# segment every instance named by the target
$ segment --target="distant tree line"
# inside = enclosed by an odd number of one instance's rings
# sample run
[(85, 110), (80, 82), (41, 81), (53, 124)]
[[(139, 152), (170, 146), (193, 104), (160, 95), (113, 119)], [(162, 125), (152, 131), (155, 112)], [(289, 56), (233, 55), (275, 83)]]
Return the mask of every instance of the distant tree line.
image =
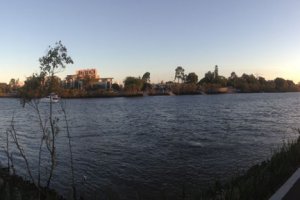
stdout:
[(208, 90), (213, 88), (228, 87), (236, 89), (239, 92), (247, 93), (256, 92), (295, 92), (300, 91), (299, 85), (295, 84), (292, 80), (286, 80), (282, 78), (276, 78), (273, 80), (267, 80), (263, 77), (259, 76), (255, 76), (252, 74), (248, 74), (244, 73), (240, 77), (234, 72), (227, 78), (218, 74), (218, 66), (215, 66), (215, 70), (212, 72), (210, 71), (206, 73), (204, 77), (199, 81), (199, 85), (200, 85), (205, 89), (203, 90)]
[(19, 79), (16, 79), (12, 78), (9, 83), (9, 84), (4, 83), (0, 83), (0, 96), (4, 96), (8, 94), (15, 94), (17, 93), (20, 86), (19, 81)]
[(168, 82), (172, 84), (174, 94), (175, 93), (179, 93), (183, 94), (188, 93), (188, 94), (193, 93), (205, 92), (206, 93), (219, 93), (231, 91), (232, 92), (252, 93), (261, 92), (296, 92), (300, 91), (300, 85), (295, 83), (291, 80), (287, 80), (278, 77), (273, 80), (266, 80), (264, 77), (251, 75), (244, 73), (240, 77), (234, 72), (227, 78), (223, 76), (219, 75), (219, 68), (216, 64), (214, 71), (208, 71), (200, 81), (198, 81), (198, 76), (193, 72), (186, 74), (183, 72), (185, 71), (183, 67), (179, 66), (175, 69), (175, 73), (174, 82)]
[[(236, 92), (246, 93), (267, 92), (296, 92), (300, 91), (300, 85), (295, 83), (291, 80), (286, 80), (282, 78), (278, 77), (273, 80), (267, 80), (263, 77), (245, 73), (239, 76), (233, 71), (228, 78), (219, 74), (219, 68), (216, 64), (213, 71), (209, 71), (205, 73), (203, 78), (199, 80), (198, 76), (195, 72), (185, 73), (185, 69), (181, 66), (175, 67), (175, 73), (174, 80), (163, 83), (164, 82), (152, 84), (150, 80), (150, 72), (146, 72), (141, 76), (137, 77), (131, 76), (126, 77), (122, 85), (115, 83), (113, 83), (109, 89), (104, 89), (97, 86), (97, 81), (87, 77), (83, 80), (80, 87), (68, 88), (64, 82), (58, 77), (54, 76), (51, 81), (52, 83), (52, 91), (53, 91), (63, 97), (85, 97), (108, 96), (147, 94), (151, 95), (160, 94), (167, 94), (171, 93), (176, 94), (188, 94), (211, 93)], [(10, 84), (0, 83), (0, 95), (25, 91), (29, 94), (38, 97), (46, 95), (44, 91), (36, 89), (34, 88), (42, 88), (48, 84), (50, 80), (46, 76), (35, 74), (27, 78), (21, 90), (19, 84), (19, 79), (11, 79)]]

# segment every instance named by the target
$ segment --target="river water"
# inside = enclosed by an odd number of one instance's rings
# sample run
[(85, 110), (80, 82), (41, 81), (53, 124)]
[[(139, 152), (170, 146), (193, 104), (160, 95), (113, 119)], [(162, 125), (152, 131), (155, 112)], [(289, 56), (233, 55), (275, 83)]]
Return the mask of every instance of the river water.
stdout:
[[(300, 128), (300, 93), (278, 93), (270, 94), (263, 93), (257, 94), (200, 95), (194, 96), (168, 96), (125, 98), (82, 99), (65, 100), (72, 140), (76, 183), (79, 193), (89, 199), (107, 199), (111, 196), (122, 199), (158, 199), (164, 197), (175, 199), (180, 196), (183, 187), (187, 191), (202, 189), (217, 179), (223, 180), (268, 158), (283, 142), (297, 137), (297, 133), (293, 128)], [(6, 144), (5, 131), (9, 126), (13, 115), (20, 142), (29, 160), (33, 173), (37, 174), (37, 152), (41, 135), (36, 115), (30, 106), (22, 107), (17, 99), (0, 99), (0, 142), (1, 150), (0, 157), (2, 166), (6, 164), (6, 158), (3, 148)], [(65, 129), (66, 128), (59, 104), (54, 104), (55, 115), (60, 118), (59, 124), (60, 128), (57, 138), (57, 163), (53, 180), (51, 187), (57, 189), (60, 193), (67, 195), (70, 189), (70, 166), (67, 135)], [(17, 173), (28, 178), (24, 167), (24, 163), (14, 146), (10, 144)], [(44, 178), (47, 171), (48, 161), (44, 158), (42, 167)], [(40, 104), (41, 113), (47, 113), (48, 105)], [(46, 150), (43, 155), (47, 155)]]

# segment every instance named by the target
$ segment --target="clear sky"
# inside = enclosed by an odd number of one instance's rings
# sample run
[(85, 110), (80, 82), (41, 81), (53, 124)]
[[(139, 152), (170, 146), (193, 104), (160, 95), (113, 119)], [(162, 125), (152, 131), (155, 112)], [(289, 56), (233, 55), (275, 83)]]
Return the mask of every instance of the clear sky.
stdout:
[(141, 76), (149, 70), (152, 82), (173, 80), (176, 66), (183, 66), (186, 72), (195, 72), (201, 79), (208, 70), (213, 70), (215, 65), (219, 65), (219, 73), (228, 77), (233, 70), (239, 75), (243, 73), (251, 73), (272, 79), (278, 76), (300, 82), (300, 0), (294, 0), (86, 0), (6, 0), (0, 0), (0, 17), (1, 21), (0, 34), (0, 82), (7, 82), (12, 78), (19, 78), (23, 80), (34, 72), (38, 72), (39, 68), (38, 58), (45, 54), (48, 46), (60, 40), (68, 49), (70, 55), (74, 61), (74, 65), (68, 66), (61, 76), (75, 73), (76, 69), (87, 68), (96, 68), (100, 73), (100, 77), (114, 77), (117, 81), (122, 82), (126, 76)]

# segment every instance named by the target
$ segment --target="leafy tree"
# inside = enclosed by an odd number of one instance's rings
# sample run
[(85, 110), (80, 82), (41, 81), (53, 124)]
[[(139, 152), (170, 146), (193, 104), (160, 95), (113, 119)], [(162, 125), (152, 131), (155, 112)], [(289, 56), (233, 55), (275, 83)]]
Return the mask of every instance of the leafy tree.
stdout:
[(39, 60), (40, 64), (41, 76), (48, 76), (50, 79), (50, 83), (47, 88), (48, 93), (54, 92), (52, 90), (55, 74), (56, 74), (64, 70), (67, 64), (73, 64), (73, 61), (71, 57), (67, 55), (67, 49), (60, 41), (56, 43), (54, 47), (49, 46), (49, 48), (45, 56), (41, 57)]
[(19, 87), (19, 79), (16, 79), (12, 78), (9, 83), (8, 85), (9, 87), (9, 92), (16, 92), (16, 91)]
[(284, 91), (286, 90), (288, 86), (285, 79), (281, 78), (276, 78), (275, 80), (274, 78), (275, 86), (275, 87), (277, 91)]
[[(27, 159), (22, 143), (18, 139), (18, 131), (14, 121), (14, 115), (12, 118), (10, 127), (7, 130), (7, 147), (10, 139), (8, 135), (9, 134), (19, 153), (25, 162), (28, 174), (34, 185), (38, 188), (39, 192), (44, 193), (45, 190), (41, 188), (41, 162), (44, 156), (48, 155), (45, 160), (49, 161), (49, 167), (45, 168), (47, 178), (46, 183), (47, 188), (49, 188), (55, 166), (56, 166), (56, 139), (60, 130), (58, 124), (59, 119), (58, 116), (61, 112), (53, 113), (52, 101), (50, 101), (48, 111), (43, 109), (42, 113), (39, 107), (39, 100), (35, 100), (38, 98), (49, 92), (55, 91), (56, 87), (60, 84), (60, 79), (54, 75), (64, 68), (66, 64), (73, 63), (72, 59), (67, 54), (67, 49), (59, 41), (54, 48), (50, 47), (46, 55), (40, 59), (40, 67), (41, 71), (40, 74), (34, 74), (26, 79), (25, 83), (21, 90), (20, 94), (25, 106), (26, 103), (33, 109), (36, 115), (41, 133), (39, 145), (37, 175), (38, 173), (37, 183), (31, 172), (30, 164)], [(65, 128), (69, 142), (70, 158), (72, 179), (73, 197), (72, 199), (76, 199), (73, 163), (71, 144), (68, 122), (65, 109), (63, 104), (61, 104), (61, 108), (65, 121)], [(10, 155), (8, 147), (7, 150), (8, 160)], [(12, 85), (15, 81), (11, 81)], [(9, 168), (13, 165), (8, 165)]]
[(16, 79), (12, 78), (9, 83), (10, 88), (14, 88), (18, 86), (19, 82), (19, 79)]
[(236, 81), (236, 84), (235, 82), (236, 86), (234, 86), (242, 92), (249, 92), (249, 86), (246, 80), (242, 78), (238, 78)]
[(258, 77), (258, 81), (261, 86), (263, 86), (267, 84), (267, 82), (264, 77)]
[(17, 81), (13, 78), (12, 78), (9, 83), (9, 86), (13, 86), (17, 84), (16, 83)]
[(253, 74), (249, 75), (244, 73), (241, 78), (245, 80), (248, 84), (254, 84), (258, 83), (258, 81), (254, 75)]
[(214, 79), (217, 79), (219, 76), (218, 69), (218, 65), (215, 65), (214, 74)]
[(214, 81), (214, 73), (213, 73), (210, 71), (206, 72), (208, 73), (205, 73), (204, 79), (203, 77), (200, 81), (201, 84), (206, 83), (213, 83)]
[[(27, 78), (24, 85), (21, 90), (21, 97), (23, 104), (30, 103), (33, 99), (48, 95), (48, 94), (56, 91), (60, 86), (60, 79), (54, 75), (60, 72), (65, 68), (67, 64), (72, 64), (73, 60), (68, 56), (66, 47), (59, 40), (54, 47), (49, 46), (46, 55), (39, 59), (40, 65), (40, 74), (34, 74)], [(53, 110), (52, 103), (50, 100), (49, 109), (49, 128), (47, 128), (45, 123), (41, 120), (38, 105), (34, 103), (30, 105), (36, 110), (40, 120), (40, 125), (43, 131), (43, 133), (40, 145), (39, 160), (39, 173), (40, 169), (41, 151), (42, 147), (45, 144), (49, 153), (50, 161), (51, 162), (50, 166), (49, 175), (47, 181), (47, 186), (49, 188), (56, 162), (56, 137), (58, 133), (57, 121), (58, 119), (53, 117)], [(38, 185), (40, 185), (40, 176), (38, 180)]]
[(149, 83), (143, 83), (142, 90), (143, 91), (148, 91), (152, 89), (152, 85)]
[[(67, 53), (67, 49), (60, 41), (56, 43), (54, 47), (49, 46), (49, 48), (45, 56), (44, 56), (39, 59), (40, 65), (41, 74), (42, 76), (46, 76), (49, 80), (49, 81), (45, 89), (49, 93), (53, 92), (54, 88), (55, 78), (55, 74), (59, 73), (60, 72), (65, 68), (67, 64), (73, 64), (73, 60), (72, 59)], [(52, 103), (50, 100), (49, 117), (51, 131), (48, 134), (46, 144), (50, 154), (51, 162), (50, 170), (49, 175), (47, 182), (47, 187), (49, 187), (53, 175), (54, 167), (55, 169), (56, 157), (56, 138), (58, 131), (57, 127), (56, 122), (57, 119), (53, 119), (53, 116)]]
[(6, 83), (0, 83), (0, 94), (4, 94), (8, 93), (9, 87)]
[(118, 91), (122, 90), (121, 89), (119, 85), (120, 84), (114, 83), (112, 85), (112, 89)]
[(52, 76), (60, 72), (65, 68), (67, 64), (73, 64), (73, 61), (71, 57), (67, 55), (67, 49), (60, 41), (55, 44), (55, 47), (53, 47), (49, 46), (48, 52), (47, 52), (45, 56), (44, 56), (39, 59), (41, 71), (48, 75)]
[(139, 78), (128, 76), (130, 77), (126, 77), (126, 79), (124, 81), (124, 89), (127, 91), (134, 93), (141, 91), (143, 84), (143, 80)]
[(228, 79), (227, 86), (236, 87), (236, 84), (238, 77), (235, 72), (232, 72), (229, 78)]
[(21, 100), (24, 107), (26, 103), (31, 101), (33, 99), (42, 97), (45, 94), (44, 89), (44, 79), (45, 77), (38, 74), (32, 74), (32, 76), (28, 77), (25, 81), (24, 85), (20, 90), (20, 92)]
[[(30, 102), (34, 98), (39, 98), (48, 95), (53, 92), (58, 92), (60, 87), (60, 79), (55, 75), (60, 72), (63, 71), (67, 64), (73, 64), (73, 60), (67, 54), (67, 50), (65, 46), (59, 40), (54, 47), (49, 46), (46, 55), (40, 58), (39, 57), (40, 67), (40, 73), (38, 74), (36, 73), (26, 79), (24, 86), (21, 88), (20, 95), (24, 106), (26, 102)], [(12, 79), (12, 83), (14, 82)]]
[(175, 70), (175, 75), (174, 82), (177, 78), (178, 84), (181, 79), (181, 82), (183, 82), (185, 78), (185, 76), (184, 71), (185, 71), (182, 66), (178, 66)]
[(217, 80), (215, 80), (215, 83), (221, 85), (219, 86), (226, 87), (227, 86), (227, 82), (228, 82), (227, 78), (226, 78), (223, 76), (218, 76)]
[(286, 80), (286, 81), (288, 88), (289, 93), (290, 92), (294, 92), (299, 91), (299, 89), (295, 83), (294, 82), (290, 80)]
[(253, 89), (258, 90), (257, 88), (258, 88), (256, 84), (257, 82), (258, 84), (258, 82), (254, 76), (253, 75), (249, 75), (244, 73), (241, 77), (237, 78), (235, 82), (235, 87), (241, 91), (242, 92), (254, 92), (252, 91)]
[(51, 92), (55, 93), (60, 95), (62, 91), (63, 87), (62, 89), (62, 80), (57, 76), (52, 77), (54, 78), (49, 77), (45, 77), (44, 86), (47, 88), (51, 87), (50, 86), (52, 87), (52, 91)]
[(232, 72), (230, 76), (230, 79), (234, 79), (238, 78), (237, 74), (234, 72)]
[(187, 84), (188, 83), (196, 84), (198, 81), (198, 76), (193, 72), (192, 72), (188, 74), (186, 80)]
[(151, 89), (150, 78), (150, 73), (148, 72), (146, 72), (142, 77), (143, 82), (142, 91), (147, 91), (147, 90)]
[(274, 80), (269, 80), (266, 82), (266, 86), (265, 84), (263, 91), (268, 92), (275, 92), (276, 91), (275, 87), (275, 83)]
[(150, 74), (151, 73), (147, 72), (142, 76), (142, 80), (146, 83), (150, 83)]
[[(206, 73), (205, 74), (204, 78), (201, 79), (199, 83), (203, 85), (204, 84), (206, 84), (212, 86), (213, 88), (217, 88), (222, 86), (223, 87), (227, 86), (227, 79), (225, 77), (221, 76), (219, 76), (218, 67), (218, 65), (216, 65), (214, 70), (213, 72), (209, 71)], [(212, 84), (214, 85), (211, 85)]]

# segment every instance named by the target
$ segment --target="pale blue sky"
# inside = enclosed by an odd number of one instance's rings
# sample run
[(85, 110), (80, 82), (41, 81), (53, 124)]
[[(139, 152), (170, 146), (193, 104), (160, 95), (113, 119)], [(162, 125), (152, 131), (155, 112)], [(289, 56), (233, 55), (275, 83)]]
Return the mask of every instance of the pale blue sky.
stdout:
[(278, 76), (298, 82), (300, 77), (300, 0), (293, 0), (177, 0), (46, 0), (0, 0), (0, 17), (1, 21), (0, 36), (0, 82), (7, 82), (12, 78), (19, 78), (23, 80), (34, 72), (38, 72), (39, 67), (38, 58), (44, 55), (48, 45), (52, 45), (57, 41), (61, 40), (68, 50), (75, 63), (69, 66), (61, 75), (72, 74), (78, 69), (85, 68), (96, 68), (100, 73), (100, 77), (114, 77), (117, 81), (122, 82), (126, 76), (142, 76), (146, 71), (150, 71), (152, 82), (173, 80), (176, 66), (182, 65), (187, 72), (196, 72), (201, 79), (208, 70), (213, 70), (214, 65), (219, 65), (219, 73), (227, 77), (233, 70), (240, 76), (243, 72), (257, 74), (272, 79)]

